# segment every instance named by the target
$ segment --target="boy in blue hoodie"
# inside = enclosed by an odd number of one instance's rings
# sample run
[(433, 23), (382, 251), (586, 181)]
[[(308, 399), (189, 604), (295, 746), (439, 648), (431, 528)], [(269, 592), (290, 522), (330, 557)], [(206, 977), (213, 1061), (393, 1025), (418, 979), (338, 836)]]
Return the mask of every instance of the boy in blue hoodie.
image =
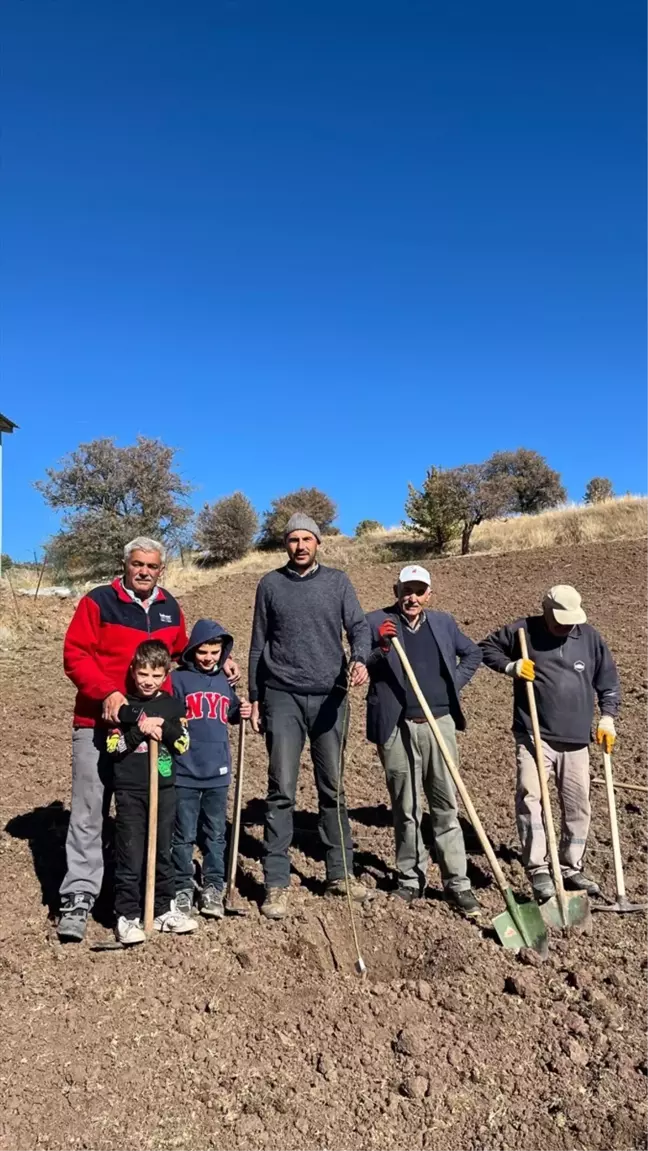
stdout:
[(200, 618), (193, 628), (179, 667), (172, 674), (173, 694), (185, 703), (190, 736), (190, 750), (175, 758), (176, 776), (176, 813), (172, 852), (176, 881), (176, 907), (187, 915), (192, 911), (194, 891), (193, 868), (193, 850), (199, 834), (202, 851), (202, 888), (197, 902), (202, 915), (214, 918), (224, 917), (223, 892), (225, 873), (225, 837), (228, 789), (231, 779), (231, 762), (227, 724), (236, 724), (251, 717), (251, 703), (238, 699), (222, 669), (233, 647), (233, 637), (216, 621)]

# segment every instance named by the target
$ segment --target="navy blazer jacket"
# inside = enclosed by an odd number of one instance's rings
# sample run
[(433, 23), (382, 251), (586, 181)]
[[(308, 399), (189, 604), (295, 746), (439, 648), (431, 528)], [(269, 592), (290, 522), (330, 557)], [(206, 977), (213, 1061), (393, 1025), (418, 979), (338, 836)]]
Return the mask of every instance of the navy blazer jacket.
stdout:
[[(371, 631), (372, 651), (367, 664), (371, 682), (367, 699), (367, 739), (373, 743), (384, 744), (401, 718), (406, 703), (405, 676), (400, 659), (392, 647), (387, 655), (379, 648), (378, 629), (387, 617), (393, 619), (397, 626), (399, 638), (404, 645), (403, 625), (397, 604), (368, 613), (367, 618)], [(461, 632), (453, 616), (443, 612), (426, 610), (426, 620), (423, 626), (428, 626), (437, 642), (441, 657), (449, 674), (450, 711), (457, 730), (465, 730), (466, 722), (459, 701), (459, 693), (474, 675), (482, 660), (481, 648)]]

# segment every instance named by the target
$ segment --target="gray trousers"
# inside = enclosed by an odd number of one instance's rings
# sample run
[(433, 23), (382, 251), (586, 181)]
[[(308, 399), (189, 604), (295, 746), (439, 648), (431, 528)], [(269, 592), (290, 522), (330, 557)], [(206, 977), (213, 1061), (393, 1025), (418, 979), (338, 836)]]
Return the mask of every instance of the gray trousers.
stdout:
[[(562, 822), (559, 846), (559, 859), (563, 875), (568, 876), (582, 870), (583, 860), (590, 823), (591, 811), (589, 797), (590, 788), (588, 747), (542, 740), (543, 759), (548, 778), (555, 777), (561, 808)], [(529, 737), (516, 736), (517, 785), (516, 792), (516, 819), (523, 855), (523, 863), (530, 877), (535, 873), (548, 870), (547, 847), (542, 811), (540, 789), (533, 740)]]
[[(426, 886), (429, 855), (421, 834), (423, 795), (428, 800), (436, 853), (444, 888), (456, 891), (469, 889), (465, 845), (459, 821), (456, 795), (453, 782), (429, 725), (403, 720), (394, 730), (385, 744), (378, 747), (378, 752), (385, 769), (386, 781), (392, 804), (397, 868), (399, 884), (404, 887), (412, 887), (422, 891)], [(439, 717), (437, 721), (454, 762), (458, 762), (455, 725), (450, 715)]]
[(92, 728), (75, 727), (72, 738), (72, 791), (70, 819), (66, 841), (67, 871), (60, 889), (61, 900), (65, 901), (74, 895), (82, 893), (96, 899), (100, 892), (103, 876), (103, 826), (110, 807), (111, 789), (109, 784), (111, 769), (104, 753), (105, 731)]
[(325, 852), (327, 879), (331, 881), (344, 877), (344, 851), (348, 873), (352, 874), (352, 841), (344, 793), (340, 793), (340, 820), (344, 837), (341, 844), (337, 807), (340, 754), (348, 732), (342, 730), (344, 714), (344, 695), (339, 690), (328, 695), (303, 695), (267, 688), (262, 707), (269, 761), (268, 784), (264, 839), (264, 872), (266, 888), (288, 887), (290, 880), (290, 862), (288, 852), (293, 836), (293, 819), (301, 754), (308, 736), (319, 805), (319, 833)]

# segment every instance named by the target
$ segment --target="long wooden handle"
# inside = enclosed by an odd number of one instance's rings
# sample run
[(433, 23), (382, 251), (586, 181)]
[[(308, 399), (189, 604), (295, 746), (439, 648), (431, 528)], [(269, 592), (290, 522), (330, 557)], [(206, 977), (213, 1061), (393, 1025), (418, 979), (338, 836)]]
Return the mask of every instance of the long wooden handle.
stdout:
[(453, 760), (439, 727), (420, 688), (410, 663), (401, 643), (397, 637), (392, 637), (392, 643), (400, 659), (406, 674), (427, 721), (432, 730), (444, 760), (463, 803), (471, 823), (474, 828), (500, 890), (505, 897), (509, 887), (501, 867), (497, 859), (457, 767)]
[[(566, 895), (560, 865), (546, 772), (544, 762), (534, 688), (532, 681), (527, 680), (526, 685), (528, 702), (532, 728), (536, 762), (540, 786), (542, 805), (552, 871), (562, 918), (566, 927), (568, 922)], [(518, 637), (523, 659), (528, 659), (528, 649), (525, 628), (519, 628)]]
[(246, 720), (241, 719), (239, 735), (238, 753), (233, 816), (228, 867), (228, 875), (226, 891), (226, 900), (232, 900), (236, 887), (236, 879), (242, 803), (244, 765)]
[(612, 760), (610, 754), (604, 751), (603, 756), (606, 789), (609, 814), (616, 887), (618, 900), (625, 898), (626, 893), (619, 838), (612, 768)]
[(158, 742), (152, 737), (149, 743), (149, 795), (146, 876), (144, 918), (144, 930), (148, 935), (153, 929), (154, 915), (155, 883), (157, 844), (158, 806)]
[[(625, 783), (614, 780), (613, 785), (616, 790), (626, 790), (638, 792), (646, 794), (648, 791), (648, 786)], [(606, 778), (592, 777), (591, 782), (595, 784), (602, 785), (606, 784)]]

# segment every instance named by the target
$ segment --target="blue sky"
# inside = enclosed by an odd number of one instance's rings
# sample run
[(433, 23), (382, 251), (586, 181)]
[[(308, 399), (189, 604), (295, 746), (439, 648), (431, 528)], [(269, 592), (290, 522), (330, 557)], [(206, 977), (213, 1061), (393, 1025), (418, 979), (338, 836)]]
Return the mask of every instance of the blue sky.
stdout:
[(5, 443), (5, 552), (28, 558), (57, 524), (31, 483), (79, 442), (107, 435), (127, 444), (140, 432), (179, 446), (182, 472), (196, 485), (195, 506), (241, 488), (262, 511), (272, 498), (301, 485), (319, 485), (338, 501), (343, 531), (367, 516), (391, 525), (401, 519), (408, 480), (420, 485), (427, 467), (481, 461), (495, 450), (527, 445), (545, 454), (577, 500), (592, 474), (609, 475), (618, 491), (645, 491), (645, 13), (638, 0), (550, 0), (544, 3), (420, 0), (195, 0), (120, 4), (110, 0), (23, 0), (2, 8), (3, 72), (0, 84), (3, 118), (2, 387), (0, 409), (21, 426)]

